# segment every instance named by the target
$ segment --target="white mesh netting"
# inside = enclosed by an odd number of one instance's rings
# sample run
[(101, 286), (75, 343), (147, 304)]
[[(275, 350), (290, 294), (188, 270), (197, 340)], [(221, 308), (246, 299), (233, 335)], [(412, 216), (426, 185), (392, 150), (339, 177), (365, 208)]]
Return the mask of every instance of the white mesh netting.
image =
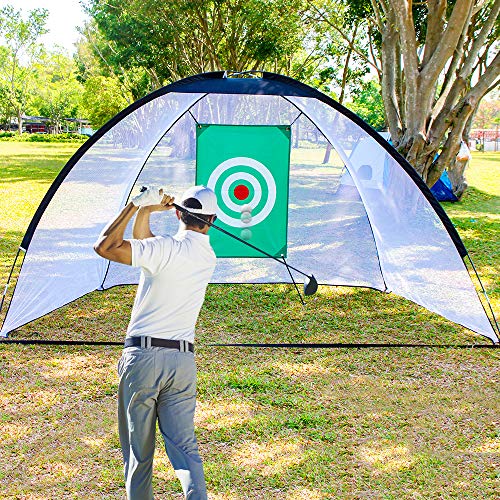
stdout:
[[(125, 205), (131, 194), (144, 184), (168, 185), (177, 197), (195, 181), (195, 123), (246, 125), (292, 125), (292, 141), (289, 194), (288, 262), (315, 275), (320, 284), (362, 286), (392, 291), (494, 340), (495, 336), (462, 260), (442, 223), (427, 200), (405, 171), (371, 136), (345, 116), (321, 101), (311, 98), (252, 95), (169, 93), (147, 103), (124, 118), (93, 145), (72, 168), (47, 207), (32, 238), (1, 333), (5, 334), (93, 290), (138, 282), (138, 269), (106, 262), (94, 253), (93, 244), (104, 225)], [(259, 283), (290, 282), (286, 268), (269, 259), (219, 259), (213, 283)], [(168, 212), (153, 215), (153, 232), (171, 234), (177, 230), (177, 218)], [(334, 148), (328, 161), (323, 163), (328, 140)]]

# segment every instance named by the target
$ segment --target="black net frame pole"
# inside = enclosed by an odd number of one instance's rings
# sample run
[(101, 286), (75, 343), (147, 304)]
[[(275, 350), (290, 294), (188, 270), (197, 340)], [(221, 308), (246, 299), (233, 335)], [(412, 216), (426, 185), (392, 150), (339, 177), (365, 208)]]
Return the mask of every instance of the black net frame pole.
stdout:
[[(436, 344), (386, 343), (298, 343), (209, 343), (202, 347), (238, 347), (261, 348), (321, 349), (348, 349), (377, 348), (398, 348), (455, 349), (500, 349), (500, 344)], [(109, 346), (124, 347), (124, 342), (110, 341), (46, 340), (38, 339), (0, 339), (0, 345), (11, 345), (15, 344), (24, 345), (47, 345), (70, 346)]]
[[(11, 269), (3, 292), (2, 297), (0, 304), (0, 314), (1, 314), (7, 294), (12, 276), (18, 259), (21, 252), (21, 251), (25, 252), (25, 250), (20, 246), (17, 251), (15, 258), (11, 267)], [(2, 327), (4, 323), (7, 315), (7, 313), (6, 313), (2, 321)]]
[[(475, 266), (469, 254), (467, 252), (467, 256), (470, 263), (478, 280), (487, 303), (493, 320), (492, 325), (494, 331), (496, 325), (496, 335), (500, 340), (500, 328), (488, 296), (488, 295), (479, 275)], [(485, 311), (486, 314), (486, 308)]]
[(282, 256), (282, 259), (286, 267), (294, 286), (296, 290), (300, 300), (303, 306), (305, 306), (306, 305), (304, 300), (301, 294), (297, 284), (291, 272), (284, 256)]
[(206, 345), (210, 347), (241, 347), (264, 348), (287, 348), (298, 349), (307, 348), (320, 349), (353, 348), (357, 349), (364, 348), (440, 348), (473, 349), (481, 348), (492, 349), (496, 349), (500, 348), (500, 344), (431, 344), (391, 343), (302, 343), (216, 343)]
[(0, 345), (18, 344), (25, 345), (50, 345), (73, 346), (124, 346), (124, 342), (112, 341), (89, 341), (67, 340), (54, 340), (32, 339), (4, 339), (0, 338)]

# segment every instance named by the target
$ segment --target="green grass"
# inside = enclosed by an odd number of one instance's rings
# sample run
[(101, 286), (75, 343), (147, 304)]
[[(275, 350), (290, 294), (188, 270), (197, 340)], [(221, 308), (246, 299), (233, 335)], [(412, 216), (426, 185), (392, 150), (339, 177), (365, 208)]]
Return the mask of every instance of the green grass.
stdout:
[[(305, 309), (301, 307), (292, 288), (287, 286), (210, 285), (198, 326), (199, 404), (195, 421), (211, 499), (318, 499), (322, 498), (427, 499), (471, 499), (498, 498), (500, 461), (498, 352), (489, 350), (429, 350), (389, 349), (297, 350), (212, 348), (209, 342), (230, 341), (487, 343), (484, 339), (399, 297), (368, 290), (322, 287)], [(118, 348), (76, 348), (0, 345), (0, 499), (123, 498), (123, 484), (115, 415)], [(5, 282), (14, 254), (33, 213), (54, 177), (77, 146), (0, 142), (0, 285)], [(470, 188), (462, 203), (445, 205), (489, 290), (494, 309), (500, 310), (499, 244), (500, 154), (476, 153), (468, 173)], [(134, 287), (120, 287), (104, 293), (94, 293), (19, 330), (15, 336), (122, 340), (134, 294)], [(155, 462), (155, 490), (158, 498), (179, 498), (180, 488), (159, 441)], [(302, 152), (304, 159), (321, 151)]]

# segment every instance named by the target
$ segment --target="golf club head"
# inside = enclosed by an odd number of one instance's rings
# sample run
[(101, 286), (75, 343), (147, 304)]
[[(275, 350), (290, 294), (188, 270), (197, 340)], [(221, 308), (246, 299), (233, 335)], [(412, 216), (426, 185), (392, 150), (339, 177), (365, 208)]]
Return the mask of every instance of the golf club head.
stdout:
[(318, 288), (318, 284), (314, 276), (312, 274), (310, 277), (306, 277), (304, 281), (304, 295), (309, 296), (315, 294)]

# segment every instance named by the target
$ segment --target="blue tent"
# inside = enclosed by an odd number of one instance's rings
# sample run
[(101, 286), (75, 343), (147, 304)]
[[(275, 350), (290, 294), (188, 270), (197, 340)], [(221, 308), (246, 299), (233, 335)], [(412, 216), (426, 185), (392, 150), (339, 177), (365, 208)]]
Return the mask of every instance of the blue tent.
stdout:
[(459, 200), (454, 194), (452, 190), (452, 185), (446, 170), (443, 172), (440, 178), (431, 188), (431, 191), (435, 197), (439, 201), (448, 201), (455, 202)]

